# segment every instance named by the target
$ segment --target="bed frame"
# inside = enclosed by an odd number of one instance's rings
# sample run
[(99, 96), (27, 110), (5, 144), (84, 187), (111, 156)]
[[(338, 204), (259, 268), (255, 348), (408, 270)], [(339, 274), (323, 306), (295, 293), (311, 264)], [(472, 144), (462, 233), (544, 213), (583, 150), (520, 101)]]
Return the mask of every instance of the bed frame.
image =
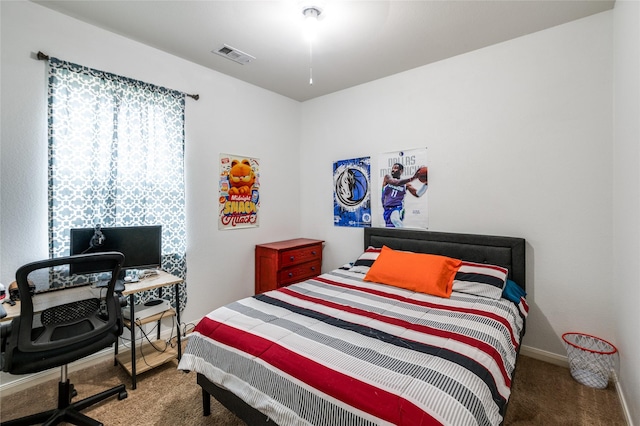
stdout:
[[(370, 246), (379, 247), (385, 245), (393, 249), (433, 254), (438, 254), (478, 263), (486, 263), (506, 267), (509, 271), (509, 277), (524, 289), (526, 288), (525, 261), (525, 240), (521, 238), (467, 234), (448, 233), (406, 229), (382, 228), (364, 228), (364, 249)], [(207, 416), (211, 414), (210, 403), (211, 395), (233, 413), (249, 425), (255, 425), (276, 426), (275, 422), (230, 392), (212, 383), (204, 375), (197, 373), (197, 383), (202, 387), (203, 415)]]

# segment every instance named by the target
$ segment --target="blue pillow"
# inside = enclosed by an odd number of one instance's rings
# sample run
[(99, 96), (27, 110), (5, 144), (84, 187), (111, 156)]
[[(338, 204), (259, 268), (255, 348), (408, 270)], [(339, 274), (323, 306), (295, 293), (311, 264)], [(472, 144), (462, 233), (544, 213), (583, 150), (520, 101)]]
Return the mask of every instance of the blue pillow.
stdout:
[(502, 297), (513, 302), (517, 304), (520, 303), (521, 297), (526, 297), (526, 293), (524, 289), (517, 285), (513, 280), (507, 279), (507, 280), (502, 293)]

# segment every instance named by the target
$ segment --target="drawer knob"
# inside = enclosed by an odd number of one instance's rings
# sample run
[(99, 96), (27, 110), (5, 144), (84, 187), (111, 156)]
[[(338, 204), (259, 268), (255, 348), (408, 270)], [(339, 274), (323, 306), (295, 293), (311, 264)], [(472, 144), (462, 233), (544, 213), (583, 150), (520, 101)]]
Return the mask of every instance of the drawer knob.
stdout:
[(293, 273), (289, 272), (288, 276), (291, 277), (293, 277)]
[(311, 251), (312, 255), (316, 256), (314, 255), (316, 255), (316, 251), (312, 251), (312, 253)]
[(290, 261), (294, 261), (294, 256), (290, 256)]
[(315, 269), (315, 266), (312, 266), (311, 269), (313, 271), (315, 271), (316, 267)]

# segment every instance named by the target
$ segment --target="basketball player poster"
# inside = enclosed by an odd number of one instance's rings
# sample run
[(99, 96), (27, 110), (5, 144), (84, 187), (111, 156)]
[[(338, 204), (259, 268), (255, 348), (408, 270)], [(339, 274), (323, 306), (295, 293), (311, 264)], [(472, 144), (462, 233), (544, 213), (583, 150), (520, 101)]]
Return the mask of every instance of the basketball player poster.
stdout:
[(333, 167), (334, 202), (334, 226), (355, 227), (371, 227), (371, 201), (370, 178), (370, 157), (364, 157), (355, 159), (343, 160), (334, 162)]
[(244, 156), (225, 154), (220, 154), (219, 199), (218, 198), (219, 214), (218, 229), (225, 230), (260, 226), (258, 212), (260, 204), (259, 191), (260, 186), (259, 159)]
[(428, 229), (427, 189), (428, 185), (427, 152), (426, 148), (405, 150), (379, 154), (376, 172), (372, 178), (374, 206), (373, 227), (396, 227)]

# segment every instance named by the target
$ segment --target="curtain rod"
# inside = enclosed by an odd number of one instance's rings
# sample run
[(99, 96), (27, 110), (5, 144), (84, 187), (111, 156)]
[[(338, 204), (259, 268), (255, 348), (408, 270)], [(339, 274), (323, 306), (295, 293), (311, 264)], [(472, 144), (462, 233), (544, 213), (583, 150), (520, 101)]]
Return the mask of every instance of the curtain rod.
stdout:
[[(37, 54), (37, 59), (40, 60), (47, 60), (47, 62), (50, 58), (49, 56), (40, 51), (38, 51)], [(199, 100), (199, 94), (186, 94), (185, 92), (185, 95), (194, 99), (195, 100)]]

